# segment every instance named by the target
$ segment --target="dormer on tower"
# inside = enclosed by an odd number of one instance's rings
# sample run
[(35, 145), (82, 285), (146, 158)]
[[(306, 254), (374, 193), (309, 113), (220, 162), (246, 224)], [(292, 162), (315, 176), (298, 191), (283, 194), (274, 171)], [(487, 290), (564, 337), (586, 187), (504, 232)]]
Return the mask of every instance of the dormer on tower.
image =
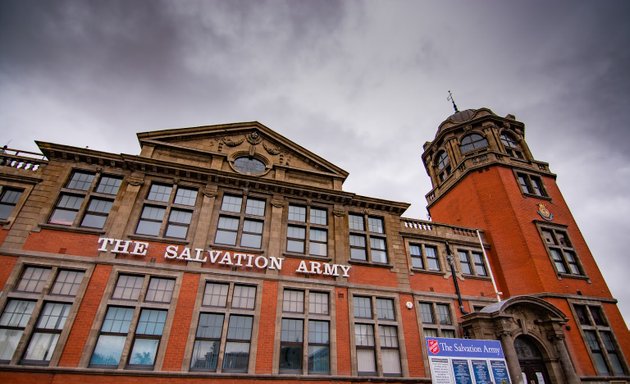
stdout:
[[(550, 176), (555, 177), (549, 170), (547, 163), (535, 161), (524, 139), (525, 126), (510, 114), (504, 117), (500, 117), (487, 108), (459, 110), (441, 123), (433, 141), (425, 143), (423, 147), (424, 151), (422, 157), (425, 168), (431, 179), (433, 189), (427, 196), (427, 200), (430, 206), (461, 179), (471, 172), (486, 168), (490, 165), (500, 165), (531, 170), (538, 173), (542, 172)], [(518, 180), (523, 183), (534, 192), (537, 186), (532, 180)]]

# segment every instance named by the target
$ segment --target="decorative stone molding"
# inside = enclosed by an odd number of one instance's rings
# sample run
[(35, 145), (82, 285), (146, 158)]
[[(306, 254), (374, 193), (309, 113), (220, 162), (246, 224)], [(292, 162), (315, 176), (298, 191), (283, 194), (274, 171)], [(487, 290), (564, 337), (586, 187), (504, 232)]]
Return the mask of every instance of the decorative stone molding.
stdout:
[(285, 201), (281, 199), (279, 199), (273, 198), (270, 203), (273, 207), (277, 208), (281, 208), (284, 207), (285, 203)]
[(127, 178), (128, 185), (129, 184), (133, 186), (140, 186), (144, 184), (144, 179), (143, 177), (135, 176), (131, 176)]
[(256, 145), (261, 143), (263, 139), (257, 131), (256, 131), (249, 133), (246, 137), (248, 142), (253, 145)]
[(280, 149), (272, 147), (271, 145), (265, 142), (262, 143), (265, 150), (270, 154), (275, 156), (281, 153)]
[(333, 209), (333, 212), (332, 212), (335, 217), (345, 217), (346, 215), (347, 214), (345, 210), (341, 209)]
[(201, 193), (205, 196), (211, 198), (215, 198), (219, 195), (218, 194), (216, 187), (206, 187), (202, 189)]
[(500, 339), (505, 337), (506, 338), (512, 338), (513, 333), (511, 331), (504, 329), (500, 329), (502, 330), (497, 330), (495, 334), (496, 334), (496, 337)]
[(239, 140), (234, 140), (231, 138), (227, 137), (223, 137), (222, 139), (221, 137), (221, 142), (230, 147), (235, 147), (243, 143), (245, 139), (243, 138), (242, 138)]

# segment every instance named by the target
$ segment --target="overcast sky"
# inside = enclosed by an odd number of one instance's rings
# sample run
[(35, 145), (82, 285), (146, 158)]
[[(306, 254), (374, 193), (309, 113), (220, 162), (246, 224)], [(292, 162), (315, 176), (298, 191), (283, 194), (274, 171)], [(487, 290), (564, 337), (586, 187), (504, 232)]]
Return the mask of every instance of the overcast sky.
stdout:
[(630, 93), (630, 2), (622, 1), (218, 1), (52, 1), (0, 0), (0, 145), (35, 151), (34, 139), (120, 153), (138, 154), (136, 133), (153, 130), (256, 120), (350, 172), (344, 190), (364, 195), (412, 203), (405, 216), (426, 219), (425, 194), (432, 188), (421, 161), (422, 143), (433, 139), (438, 125), (453, 112), (446, 93), (451, 90), (460, 109), (488, 107), (501, 116), (511, 113), (526, 124), (526, 139), (536, 159), (549, 162), (564, 195), (628, 322), (630, 318), (629, 257), (625, 244), (630, 231), (630, 131), (627, 121)]

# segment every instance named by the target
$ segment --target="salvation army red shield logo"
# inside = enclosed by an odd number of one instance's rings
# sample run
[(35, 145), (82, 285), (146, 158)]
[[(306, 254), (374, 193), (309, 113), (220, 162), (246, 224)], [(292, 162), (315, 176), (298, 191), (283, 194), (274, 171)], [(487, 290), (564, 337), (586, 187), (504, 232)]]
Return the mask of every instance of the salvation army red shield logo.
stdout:
[(433, 339), (429, 339), (427, 342), (428, 348), (431, 354), (438, 354), (440, 351), (439, 345), (437, 340)]

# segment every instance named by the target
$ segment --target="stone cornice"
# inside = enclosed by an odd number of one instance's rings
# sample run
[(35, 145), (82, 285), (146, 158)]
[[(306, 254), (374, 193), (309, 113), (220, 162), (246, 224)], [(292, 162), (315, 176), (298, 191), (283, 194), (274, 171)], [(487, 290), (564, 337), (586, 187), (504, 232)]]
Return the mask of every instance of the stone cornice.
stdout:
[(209, 182), (239, 188), (253, 188), (260, 191), (266, 191), (328, 201), (353, 207), (383, 211), (402, 215), (411, 204), (357, 195), (353, 193), (322, 188), (305, 186), (300, 184), (232, 173), (214, 169), (126, 154), (114, 154), (88, 149), (50, 143), (38, 142), (41, 150), (52, 161), (58, 159), (95, 165), (115, 167), (121, 170), (134, 171), (162, 177), (175, 177), (191, 181)]

